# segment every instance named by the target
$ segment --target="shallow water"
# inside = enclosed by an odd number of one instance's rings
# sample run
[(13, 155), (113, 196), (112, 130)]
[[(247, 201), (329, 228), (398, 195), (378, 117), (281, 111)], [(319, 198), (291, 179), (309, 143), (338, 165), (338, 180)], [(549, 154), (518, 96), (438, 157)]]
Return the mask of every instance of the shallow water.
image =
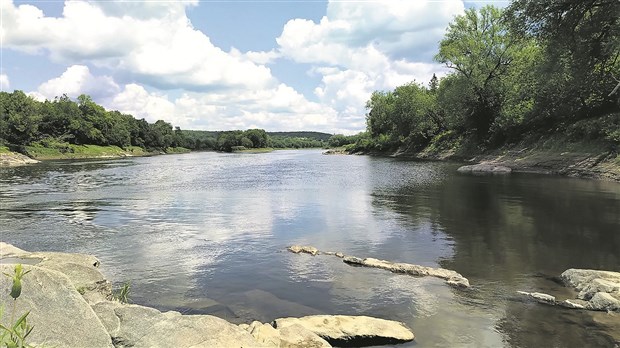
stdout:
[[(322, 313), (369, 315), (406, 322), (416, 334), (415, 347), (450, 346), (491, 347), (556, 347), (613, 346), (610, 330), (596, 323), (603, 321), (617, 329), (620, 316), (599, 316), (526, 302), (514, 295), (517, 290), (544, 291), (565, 297), (573, 295), (553, 282), (553, 277), (570, 267), (620, 270), (620, 184), (537, 175), (465, 176), (455, 174), (457, 164), (407, 161), (363, 156), (323, 156), (318, 149), (252, 154), (197, 153), (116, 160), (78, 161), (54, 161), (26, 167), (0, 168), (0, 238), (23, 249), (94, 253), (102, 262), (102, 271), (115, 282), (131, 281), (133, 302), (188, 313), (209, 313), (236, 322), (269, 321), (279, 317)], [(290, 244), (309, 244), (326, 251), (341, 251), (346, 254), (453, 269), (467, 277), (473, 288), (465, 291), (448, 287), (441, 279), (408, 277), (380, 270), (348, 266), (334, 256), (295, 255), (284, 250)]]

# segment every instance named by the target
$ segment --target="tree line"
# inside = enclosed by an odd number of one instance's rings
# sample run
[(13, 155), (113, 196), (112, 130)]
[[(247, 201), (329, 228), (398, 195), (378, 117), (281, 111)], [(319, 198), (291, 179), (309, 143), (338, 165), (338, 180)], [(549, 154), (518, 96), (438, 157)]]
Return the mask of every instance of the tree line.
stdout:
[(560, 133), (572, 140), (592, 140), (601, 141), (617, 150), (620, 143), (620, 4), (618, 0), (598, 0), (578, 1), (556, 0), (541, 1), (517, 0), (504, 10), (489, 6), (468, 9), (451, 21), (434, 60), (444, 64), (452, 71), (440, 80), (435, 76), (426, 84), (412, 82), (398, 87), (391, 91), (374, 91), (367, 103), (367, 131), (356, 138), (346, 137), (345, 142), (355, 142), (353, 149), (369, 151), (389, 151), (403, 146), (415, 151), (440, 142), (473, 145), (480, 149), (488, 149), (519, 142), (535, 136), (542, 137)]
[(61, 148), (67, 144), (80, 145), (98, 145), (105, 146), (112, 145), (120, 147), (136, 146), (149, 150), (165, 151), (169, 148), (181, 147), (193, 150), (208, 150), (231, 151), (244, 148), (300, 148), (325, 147), (328, 134), (313, 132), (276, 132), (272, 137), (263, 129), (238, 130), (221, 132), (182, 130), (162, 120), (151, 123), (117, 111), (109, 111), (97, 104), (88, 95), (80, 95), (75, 101), (64, 95), (51, 100), (40, 102), (20, 91), (0, 92), (0, 145), (9, 145), (17, 149), (23, 146), (34, 145)]

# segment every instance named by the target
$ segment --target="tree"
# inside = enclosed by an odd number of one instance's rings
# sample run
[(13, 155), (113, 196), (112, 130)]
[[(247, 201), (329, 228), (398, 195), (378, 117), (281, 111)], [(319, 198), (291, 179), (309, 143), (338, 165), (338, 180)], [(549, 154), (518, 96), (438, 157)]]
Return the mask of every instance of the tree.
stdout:
[(473, 8), (466, 10), (464, 15), (458, 16), (449, 25), (446, 35), (440, 43), (439, 53), (434, 57), (437, 61), (442, 63), (464, 77), (471, 89), (472, 95), (467, 97), (474, 101), (465, 104), (470, 108), (466, 112), (466, 126), (475, 131), (479, 140), (484, 140), (492, 123), (497, 115), (502, 103), (501, 80), (507, 73), (510, 65), (519, 49), (517, 39), (509, 33), (508, 27), (502, 18), (502, 11), (492, 6), (485, 6), (478, 11)]

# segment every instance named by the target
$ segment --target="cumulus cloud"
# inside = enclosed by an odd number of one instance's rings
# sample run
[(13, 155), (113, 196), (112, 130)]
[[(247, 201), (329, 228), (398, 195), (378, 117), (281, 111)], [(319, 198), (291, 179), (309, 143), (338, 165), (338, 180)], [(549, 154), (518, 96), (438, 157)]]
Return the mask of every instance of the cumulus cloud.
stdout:
[(65, 94), (70, 97), (74, 98), (82, 94), (86, 94), (97, 100), (104, 100), (115, 95), (120, 91), (120, 87), (116, 84), (112, 78), (108, 76), (93, 76), (87, 66), (79, 65), (72, 65), (62, 75), (41, 84), (33, 95), (39, 99), (50, 99)]
[(42, 11), (34, 6), (25, 4), (16, 6), (9, 0), (2, 2), (3, 38), (5, 47), (31, 53), (48, 52), (54, 61), (66, 63), (85, 62), (115, 70), (138, 81), (162, 88), (181, 88), (189, 90), (211, 90), (221, 88), (257, 88), (276, 83), (269, 69), (246, 56), (230, 54), (213, 45), (205, 34), (193, 28), (185, 13), (185, 7), (196, 2), (103, 2), (65, 1), (62, 18), (46, 17)]
[(8, 91), (10, 87), (9, 79), (7, 75), (5, 74), (0, 74), (0, 91)]
[(446, 69), (430, 60), (449, 21), (464, 10), (463, 2), (459, 0), (437, 2), (400, 0), (385, 0), (387, 1), (355, 2), (329, 1), (326, 14), (318, 23), (305, 19), (293, 19), (286, 23), (280, 36), (276, 39), (280, 54), (294, 61), (313, 65), (312, 73), (319, 74), (322, 83), (313, 90), (318, 99), (338, 111), (341, 127), (345, 121), (352, 127), (364, 128), (365, 103), (374, 90), (389, 90), (410, 81), (427, 82), (435, 72), (440, 76), (446, 73)]

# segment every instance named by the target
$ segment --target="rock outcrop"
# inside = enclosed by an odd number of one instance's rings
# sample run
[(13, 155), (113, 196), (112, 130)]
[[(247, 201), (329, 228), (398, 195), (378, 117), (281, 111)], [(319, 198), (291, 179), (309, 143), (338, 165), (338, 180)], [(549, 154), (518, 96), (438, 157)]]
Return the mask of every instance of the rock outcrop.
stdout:
[(512, 172), (511, 168), (503, 166), (490, 164), (477, 164), (473, 165), (468, 165), (462, 166), (456, 170), (460, 173), (473, 174), (509, 174)]
[[(318, 315), (300, 318), (298, 323), (291, 323), (295, 318), (278, 319), (279, 325), (256, 322), (237, 326), (223, 319), (209, 315), (183, 315), (175, 311), (162, 312), (153, 308), (111, 301), (111, 290), (108, 282), (98, 270), (99, 262), (94, 256), (76, 254), (45, 252), (31, 253), (0, 241), (0, 271), (11, 275), (17, 263), (23, 264), (24, 271), (29, 271), (22, 280), (22, 293), (15, 303), (18, 316), (29, 311), (28, 322), (34, 329), (28, 338), (28, 343), (35, 346), (72, 347), (163, 347), (193, 348), (206, 347), (257, 347), (310, 348), (331, 347), (329, 342), (359, 345), (403, 342), (413, 340), (413, 334), (401, 323), (367, 317), (354, 317)], [(7, 277), (0, 277), (0, 289), (10, 289), (13, 281)], [(1, 304), (13, 303), (8, 291), (0, 291)], [(314, 255), (319, 254), (317, 248), (305, 247), (303, 251)], [(2, 324), (9, 325), (5, 316)]]
[(293, 245), (288, 248), (288, 250), (294, 253), (306, 253), (310, 254), (314, 256), (319, 254), (319, 250), (316, 248), (312, 246), (307, 246)]
[[(15, 302), (17, 316), (29, 311), (28, 322), (34, 329), (28, 338), (29, 344), (53, 347), (113, 347), (111, 338), (103, 325), (88, 303), (77, 290), (69, 277), (59, 271), (28, 265), (23, 265), (24, 271), (30, 271), (22, 280), (22, 290), (21, 295)], [(12, 284), (11, 278), (0, 276), (0, 303), (4, 304), (5, 309), (12, 308), (14, 301), (4, 289), (10, 289)], [(0, 271), (9, 274), (13, 274), (14, 264), (1, 264)], [(4, 326), (8, 324), (9, 315), (2, 317)]]
[(316, 315), (297, 318), (286, 318), (276, 319), (273, 324), (273, 327), (280, 330), (293, 326), (298, 325), (319, 336), (324, 339), (332, 345), (339, 346), (351, 346), (356, 347), (367, 346), (402, 343), (414, 340), (414, 334), (403, 323), (399, 322), (363, 316), (325, 315)]
[(30, 158), (22, 154), (13, 152), (0, 152), (0, 167), (7, 166), (19, 166), (23, 165), (39, 163), (39, 161)]
[(320, 254), (331, 255), (342, 258), (344, 263), (352, 265), (376, 268), (387, 270), (394, 273), (398, 273), (407, 274), (413, 276), (430, 276), (444, 279), (448, 285), (462, 288), (466, 288), (470, 287), (468, 279), (464, 277), (456, 271), (440, 268), (436, 268), (406, 263), (396, 263), (389, 261), (372, 258), (362, 258), (346, 255), (340, 252), (320, 252), (317, 248), (310, 246), (303, 246), (293, 245), (287, 249), (295, 253), (305, 252), (314, 255)]
[(608, 271), (583, 269), (569, 269), (561, 274), (561, 278), (565, 281), (566, 284), (574, 288), (579, 292), (577, 298), (587, 302), (585, 306), (587, 309), (605, 311), (620, 311), (620, 273)]

